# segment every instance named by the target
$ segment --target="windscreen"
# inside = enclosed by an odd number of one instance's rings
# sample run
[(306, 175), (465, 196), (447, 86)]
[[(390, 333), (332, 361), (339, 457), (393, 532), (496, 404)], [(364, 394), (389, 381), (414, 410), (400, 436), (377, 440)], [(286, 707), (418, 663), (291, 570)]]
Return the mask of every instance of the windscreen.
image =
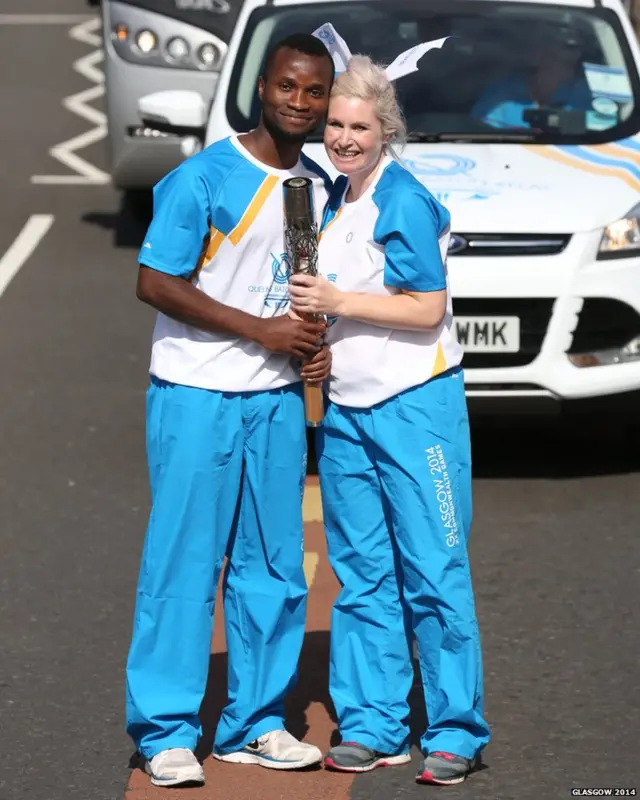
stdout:
[(607, 8), (480, 0), (395, 0), (391, 2), (362, 1), (261, 7), (251, 16), (235, 62), (227, 104), (228, 117), (235, 130), (247, 130), (257, 124), (259, 115), (256, 87), (269, 47), (292, 32), (312, 32), (323, 23), (331, 22), (347, 43), (352, 53), (365, 53), (386, 65), (404, 50), (422, 42), (450, 36), (442, 48), (429, 51), (418, 64), (418, 71), (399, 79), (396, 84), (411, 140), (526, 141), (557, 144), (606, 142), (633, 135), (640, 129), (638, 73), (617, 15)]

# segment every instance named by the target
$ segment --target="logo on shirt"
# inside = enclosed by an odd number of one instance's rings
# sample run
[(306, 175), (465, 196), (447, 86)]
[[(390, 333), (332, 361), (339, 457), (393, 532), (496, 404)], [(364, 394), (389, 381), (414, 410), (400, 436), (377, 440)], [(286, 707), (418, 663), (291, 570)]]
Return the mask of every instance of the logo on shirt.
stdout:
[[(327, 327), (330, 328), (337, 322), (338, 318), (337, 316), (331, 316), (327, 315)], [(335, 284), (337, 279), (337, 274), (329, 274), (325, 276), (328, 281)]]
[(277, 310), (277, 311), (286, 309), (290, 302), (289, 293), (289, 280), (291, 273), (291, 269), (289, 259), (287, 254), (283, 253), (278, 256), (270, 252), (272, 281), (266, 285), (250, 285), (247, 290), (252, 293), (257, 293), (264, 294), (264, 307)]
[(278, 311), (286, 309), (290, 302), (288, 285), (291, 272), (291, 268), (289, 258), (286, 253), (282, 253), (279, 257), (271, 253), (272, 261), (271, 267), (273, 278), (273, 283), (265, 297), (264, 305), (268, 308), (273, 308)]
[(278, 257), (271, 253), (272, 261), (272, 272), (274, 280), (276, 284), (288, 284), (291, 273), (291, 269), (288, 254), (284, 253)]

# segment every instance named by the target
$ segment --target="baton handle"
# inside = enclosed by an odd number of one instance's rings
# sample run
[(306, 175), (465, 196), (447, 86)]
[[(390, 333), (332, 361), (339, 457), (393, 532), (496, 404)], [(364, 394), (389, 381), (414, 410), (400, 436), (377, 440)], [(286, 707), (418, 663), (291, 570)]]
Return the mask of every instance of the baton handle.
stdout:
[[(315, 428), (321, 426), (324, 419), (324, 393), (321, 383), (309, 383), (304, 380), (304, 391), (305, 417), (307, 426)], [(320, 322), (325, 319), (322, 315), (313, 313), (301, 314), (301, 316), (305, 321), (314, 322)]]
[(316, 428), (321, 426), (324, 418), (324, 394), (321, 384), (313, 384), (304, 382), (304, 393), (305, 413), (306, 423), (308, 427)]
[[(293, 274), (306, 274), (314, 276), (318, 274), (318, 233), (315, 218), (315, 204), (312, 181), (304, 176), (286, 179), (283, 184), (284, 226), (285, 247), (288, 255), (290, 268)], [(324, 401), (322, 385), (304, 382), (305, 419), (308, 427), (320, 427), (324, 418)], [(302, 314), (302, 318), (309, 322), (318, 322), (324, 318), (320, 314)]]

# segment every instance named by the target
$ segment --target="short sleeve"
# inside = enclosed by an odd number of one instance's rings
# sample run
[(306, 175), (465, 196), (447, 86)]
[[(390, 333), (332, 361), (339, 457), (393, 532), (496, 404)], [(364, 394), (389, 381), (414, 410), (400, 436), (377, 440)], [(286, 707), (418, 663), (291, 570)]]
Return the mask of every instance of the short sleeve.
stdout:
[(476, 102), (469, 113), (469, 116), (475, 119), (484, 120), (489, 114), (496, 104), (494, 95), (490, 93), (484, 93)]
[(380, 200), (378, 219), (374, 231), (374, 240), (385, 249), (384, 284), (407, 291), (421, 292), (438, 291), (446, 288), (446, 277), (439, 240), (446, 234), (449, 224), (448, 212), (427, 193), (413, 188), (405, 189), (386, 193)]
[(592, 109), (593, 105), (593, 95), (585, 78), (576, 82), (573, 88), (570, 106), (575, 109), (588, 111)]
[(522, 126), (522, 112), (526, 104), (527, 90), (514, 79), (507, 79), (488, 86), (476, 101), (469, 114), (471, 118), (493, 127), (504, 128)]
[(185, 278), (192, 274), (198, 263), (204, 244), (210, 233), (210, 209), (209, 198), (205, 183), (199, 175), (192, 170), (178, 168), (161, 180), (154, 189), (154, 203), (153, 218), (148, 230), (138, 258), (140, 264), (171, 275)]

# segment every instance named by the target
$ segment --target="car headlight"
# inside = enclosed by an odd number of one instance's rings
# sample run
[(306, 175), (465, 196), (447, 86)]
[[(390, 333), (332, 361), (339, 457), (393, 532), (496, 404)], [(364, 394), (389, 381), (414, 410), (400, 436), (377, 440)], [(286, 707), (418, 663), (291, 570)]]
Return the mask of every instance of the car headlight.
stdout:
[(598, 260), (606, 259), (628, 257), (640, 254), (640, 204), (638, 204), (623, 218), (608, 225), (604, 230), (599, 249)]
[(200, 47), (197, 54), (199, 61), (203, 67), (209, 68), (213, 68), (219, 65), (222, 59), (219, 51), (212, 43), (206, 43), (201, 47)]
[(116, 53), (125, 61), (150, 67), (160, 67), (184, 70), (196, 70), (202, 72), (218, 72), (228, 48), (225, 43), (206, 31), (191, 30), (190, 26), (182, 26), (188, 32), (168, 36), (158, 33), (151, 27), (142, 27), (136, 30), (136, 26), (129, 24), (126, 20), (120, 19), (111, 27), (110, 36), (112, 46)]
[(167, 53), (172, 60), (180, 61), (188, 57), (190, 53), (190, 48), (188, 43), (183, 37), (174, 37), (168, 41), (166, 47)]
[(140, 52), (144, 54), (152, 53), (157, 47), (157, 37), (153, 31), (146, 29), (137, 32), (135, 39), (135, 43)]

